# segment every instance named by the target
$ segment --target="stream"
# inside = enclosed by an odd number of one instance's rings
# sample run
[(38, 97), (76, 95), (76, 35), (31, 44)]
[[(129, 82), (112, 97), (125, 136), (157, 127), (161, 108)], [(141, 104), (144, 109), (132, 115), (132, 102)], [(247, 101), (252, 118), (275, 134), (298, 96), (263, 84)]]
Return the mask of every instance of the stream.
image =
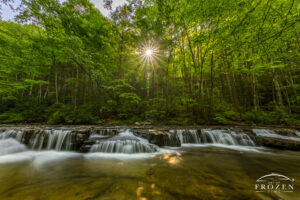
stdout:
[[(259, 144), (255, 137), (251, 135), (230, 130), (216, 130), (212, 129), (192, 130), (177, 129), (169, 131), (171, 141), (174, 133), (180, 142), (181, 146), (161, 146), (151, 143), (151, 139), (142, 137), (129, 129), (121, 129), (117, 131), (91, 131), (82, 144), (89, 147), (88, 152), (84, 153), (74, 149), (79, 136), (70, 130), (61, 129), (31, 132), (30, 138), (24, 131), (8, 129), (0, 132), (0, 199), (65, 199), (84, 200), (101, 199), (105, 200), (110, 199), (126, 200), (131, 199), (144, 200), (159, 199), (157, 200), (209, 199), (300, 199), (300, 152), (270, 148)], [(272, 173), (277, 173), (292, 178), (294, 182), (293, 192), (255, 192), (256, 180), (263, 176)], [(253, 130), (253, 135), (263, 134), (268, 137), (276, 137), (276, 133), (272, 131), (268, 133), (264, 130)], [(296, 135), (284, 139), (296, 141), (300, 138)]]

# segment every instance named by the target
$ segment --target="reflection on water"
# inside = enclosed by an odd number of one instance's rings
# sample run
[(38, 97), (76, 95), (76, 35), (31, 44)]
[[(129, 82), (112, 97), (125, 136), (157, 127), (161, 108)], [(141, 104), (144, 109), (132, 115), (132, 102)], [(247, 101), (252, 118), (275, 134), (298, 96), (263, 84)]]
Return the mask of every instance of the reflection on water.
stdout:
[(179, 152), (177, 152), (173, 155), (170, 153), (167, 152), (163, 154), (160, 158), (160, 159), (164, 159), (165, 160), (171, 165), (176, 165), (182, 160), (181, 155)]
[[(174, 150), (166, 150), (158, 153), (127, 156), (117, 155), (112, 156), (100, 154), (84, 154), (49, 151), (35, 152), (31, 151), (0, 156), (0, 199), (61, 199), (88, 200), (101, 199), (105, 200), (112, 199), (164, 200), (169, 199), (187, 200), (193, 199), (278, 199), (278, 195), (283, 199), (297, 199), (300, 195), (300, 153), (287, 151), (267, 152), (260, 153), (249, 151), (239, 151), (210, 146), (208, 147), (184, 147)], [(276, 172), (295, 179), (295, 191), (291, 193), (282, 193), (270, 194), (256, 193), (254, 189), (255, 179), (272, 172)]]

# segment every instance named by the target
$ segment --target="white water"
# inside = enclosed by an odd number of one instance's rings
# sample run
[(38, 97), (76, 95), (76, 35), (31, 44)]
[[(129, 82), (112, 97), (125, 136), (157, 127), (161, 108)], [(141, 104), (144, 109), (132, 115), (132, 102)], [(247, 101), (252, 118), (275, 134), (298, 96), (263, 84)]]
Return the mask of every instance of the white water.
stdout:
[(171, 150), (166, 150), (164, 149), (160, 151), (153, 153), (139, 153), (135, 154), (115, 153), (104, 153), (100, 152), (83, 154), (83, 153), (68, 152), (48, 151), (28, 151), (10, 154), (4, 155), (0, 155), (0, 165), (3, 164), (22, 162), (27, 163), (34, 167), (38, 169), (45, 166), (54, 165), (59, 162), (75, 158), (82, 158), (88, 161), (90, 160), (105, 159), (129, 160), (143, 159), (147, 159), (151, 158), (158, 157), (164, 154), (169, 154), (176, 155), (177, 151)]
[(29, 162), (35, 167), (40, 167), (44, 165), (45, 164), (50, 164), (55, 163), (55, 162), (82, 156), (82, 154), (78, 153), (71, 152), (67, 152), (47, 151), (24, 151), (26, 152), (22, 152), (11, 154), (0, 156), (0, 164), (12, 163), (17, 162)]
[(201, 139), (199, 137), (197, 133), (197, 130), (184, 130), (178, 129), (180, 130), (171, 130), (170, 132), (176, 133), (179, 138), (179, 139), (181, 143), (181, 144), (192, 143), (197, 143), (195, 144), (201, 143)]
[(12, 130), (6, 130), (8, 131), (0, 132), (0, 154), (1, 158), (6, 155), (8, 155), (20, 152), (26, 151), (26, 147), (25, 145), (20, 143), (23, 139), (23, 133), (22, 131)]
[(286, 140), (300, 141), (300, 138), (287, 136), (280, 135), (276, 133), (276, 132), (272, 130), (262, 129), (252, 129), (253, 133), (254, 133), (258, 136), (265, 137), (276, 138)]
[[(71, 150), (72, 144), (72, 131), (68, 130), (45, 130), (43, 131), (36, 131), (33, 133), (28, 133), (30, 138), (29, 141), (28, 145), (30, 149), (40, 150), (45, 149), (49, 149), (47, 150), (53, 149), (58, 151), (65, 150)], [(0, 132), (0, 141), (4, 139), (12, 138), (22, 143), (25, 140), (24, 131), (16, 130), (7, 130), (3, 132)]]
[[(44, 131), (47, 133), (48, 137), (47, 147), (45, 148), (49, 149), (47, 150), (54, 149), (58, 151), (65, 150), (71, 150), (72, 140), (71, 142), (72, 136), (72, 132), (68, 130), (46, 130), (48, 131)], [(42, 142), (44, 141), (40, 141), (40, 143)]]
[[(24, 131), (14, 130), (8, 130), (0, 133), (0, 164), (10, 163), (15, 162), (31, 162), (35, 167), (42, 165), (46, 163), (57, 161), (80, 155), (79, 153), (65, 152), (45, 151), (37, 152), (31, 151), (27, 151), (26, 145), (19, 143), (25, 140)], [(45, 131), (41, 131), (34, 133), (30, 133), (29, 147), (32, 149), (42, 150), (43, 146), (47, 149), (64, 150), (70, 150), (71, 144), (71, 131), (65, 130), (49, 130)], [(44, 142), (47, 136), (49, 141), (46, 143)]]
[(24, 132), (19, 130), (7, 130), (3, 132), (0, 132), (0, 139), (2, 139), (15, 138), (17, 141), (22, 142), (23, 137), (24, 133), (23, 135)]
[(89, 159), (96, 159), (100, 158), (111, 159), (126, 160), (145, 159), (153, 158), (165, 154), (175, 154), (179, 151), (175, 150), (165, 149), (159, 149), (161, 150), (157, 152), (147, 153), (137, 153), (133, 154), (121, 153), (112, 153), (96, 152), (84, 154), (84, 158)]
[(300, 131), (296, 131), (295, 134), (300, 137)]
[(106, 140), (99, 140), (91, 147), (90, 152), (94, 152), (115, 153), (123, 153), (127, 154), (138, 153), (150, 153), (159, 151), (159, 148), (155, 145), (149, 143), (148, 140), (133, 135), (133, 133), (128, 130), (125, 130), (118, 135)]
[[(59, 151), (72, 149), (73, 132), (69, 130), (64, 129), (62, 130), (49, 130), (37, 131), (33, 133), (26, 133), (26, 136), (23, 131), (17, 130), (8, 130), (0, 133), (0, 153), (1, 157), (0, 162), (12, 160), (26, 160), (44, 156), (54, 157), (59, 154), (51, 153), (35, 152), (33, 157), (28, 155), (34, 154), (26, 150), (26, 146), (22, 144), (26, 139), (29, 149), (42, 150), (51, 150), (53, 149)], [(106, 129), (103, 133), (98, 131), (91, 134), (90, 138), (96, 137), (97, 142), (90, 149), (91, 154), (87, 154), (84, 156), (90, 158), (96, 157), (135, 158), (140, 158), (151, 157), (164, 151), (155, 145), (149, 143), (146, 139), (136, 136), (128, 130), (122, 131), (119, 134), (108, 139), (101, 138), (101, 136), (106, 137), (117, 133), (110, 134)], [(206, 147), (212, 146), (215, 147), (227, 148), (239, 151), (257, 151), (254, 142), (248, 135), (241, 133), (237, 133), (230, 130), (224, 130), (202, 129), (201, 132), (196, 130), (174, 130), (169, 132), (175, 132), (181, 142), (183, 147), (193, 146)], [(280, 135), (271, 130), (257, 129), (253, 129), (253, 131), (257, 136), (272, 137), (290, 140), (300, 141), (300, 138)], [(300, 131), (295, 133), (300, 136)], [(65, 156), (57, 156), (62, 158)]]
[(234, 145), (216, 144), (218, 143), (214, 144), (183, 144), (182, 147), (205, 147), (203, 148), (211, 147), (215, 147), (220, 148), (229, 149), (242, 152), (257, 152), (262, 153), (264, 149), (263, 147), (248, 146)]
[(9, 139), (4, 139), (0, 140), (0, 155), (12, 154), (13, 153), (21, 152), (26, 150), (26, 146), (25, 145), (20, 143), (16, 140), (12, 138), (7, 138)]
[(116, 130), (110, 129), (104, 129), (102, 130), (92, 131), (89, 137), (90, 139), (97, 138), (105, 138), (111, 136), (116, 135)]
[(203, 139), (203, 143), (211, 143), (218, 144), (242, 146), (255, 146), (255, 144), (253, 140), (246, 134), (242, 133), (237, 133), (233, 131), (227, 130), (218, 130), (206, 129), (202, 129), (201, 132)]
[(242, 133), (237, 133), (233, 131), (227, 130), (226, 130), (201, 129), (201, 133), (197, 133), (197, 130), (172, 130), (169, 132), (175, 132), (179, 138), (181, 142), (181, 144), (219, 144), (225, 145), (246, 146), (255, 146), (255, 144), (253, 140), (246, 134)]

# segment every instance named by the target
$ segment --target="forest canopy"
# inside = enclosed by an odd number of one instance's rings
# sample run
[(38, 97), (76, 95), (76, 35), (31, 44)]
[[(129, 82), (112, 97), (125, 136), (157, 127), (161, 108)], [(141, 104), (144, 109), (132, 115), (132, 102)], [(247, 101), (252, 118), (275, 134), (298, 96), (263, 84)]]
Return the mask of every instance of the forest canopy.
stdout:
[[(124, 124), (147, 121), (163, 124), (271, 124), (300, 125), (300, 2), (291, 0), (131, 0), (112, 11), (110, 17), (104, 17), (98, 9), (88, 0), (23, 0), (18, 14), (13, 22), (0, 20), (0, 122), (4, 123), (99, 124), (107, 123)], [(106, 7), (110, 9), (111, 0), (105, 0)], [(2, 5), (11, 1), (1, 0)]]

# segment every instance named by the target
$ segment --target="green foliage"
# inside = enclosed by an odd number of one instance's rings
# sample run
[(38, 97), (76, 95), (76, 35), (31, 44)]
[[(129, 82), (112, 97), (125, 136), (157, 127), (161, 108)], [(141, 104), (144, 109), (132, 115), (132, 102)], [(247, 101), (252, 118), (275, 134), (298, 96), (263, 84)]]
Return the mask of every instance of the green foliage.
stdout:
[(1, 114), (0, 115), (0, 122), (5, 123), (14, 123), (23, 122), (25, 118), (24, 117), (23, 115), (19, 113), (10, 112), (6, 112)]
[(154, 110), (150, 110), (145, 112), (146, 119), (151, 119), (159, 121), (162, 120), (166, 119), (166, 112), (164, 111)]
[(83, 105), (75, 109), (72, 107), (68, 105), (60, 104), (54, 104), (48, 108), (47, 111), (48, 119), (48, 123), (53, 124), (59, 124), (63, 123), (68, 124), (92, 124), (102, 122), (101, 120), (96, 121), (96, 119), (92, 112), (94, 110), (90, 107), (85, 105)]
[(135, 122), (136, 121), (132, 120), (128, 119), (130, 120), (117, 120), (112, 123), (112, 125), (117, 125), (115, 126), (122, 125), (131, 125), (135, 123)]
[(228, 122), (224, 116), (220, 114), (215, 114), (215, 116), (213, 120), (217, 123), (222, 124), (226, 124)]
[[(299, 41), (299, 6), (293, 1), (244, 0), (246, 1), (220, 0), (201, 1), (197, 0), (169, 0), (129, 1), (111, 13), (111, 18), (105, 18), (89, 0), (68, 0), (64, 1), (50, 0), (24, 0), (16, 22), (0, 21), (0, 119), (1, 123), (38, 122), (77, 124), (102, 124), (111, 122), (118, 125), (129, 124), (146, 120), (162, 124), (188, 124), (215, 123), (220, 124), (239, 123), (299, 125), (300, 117), (300, 64)], [(152, 59), (144, 59), (141, 46), (158, 46)]]

